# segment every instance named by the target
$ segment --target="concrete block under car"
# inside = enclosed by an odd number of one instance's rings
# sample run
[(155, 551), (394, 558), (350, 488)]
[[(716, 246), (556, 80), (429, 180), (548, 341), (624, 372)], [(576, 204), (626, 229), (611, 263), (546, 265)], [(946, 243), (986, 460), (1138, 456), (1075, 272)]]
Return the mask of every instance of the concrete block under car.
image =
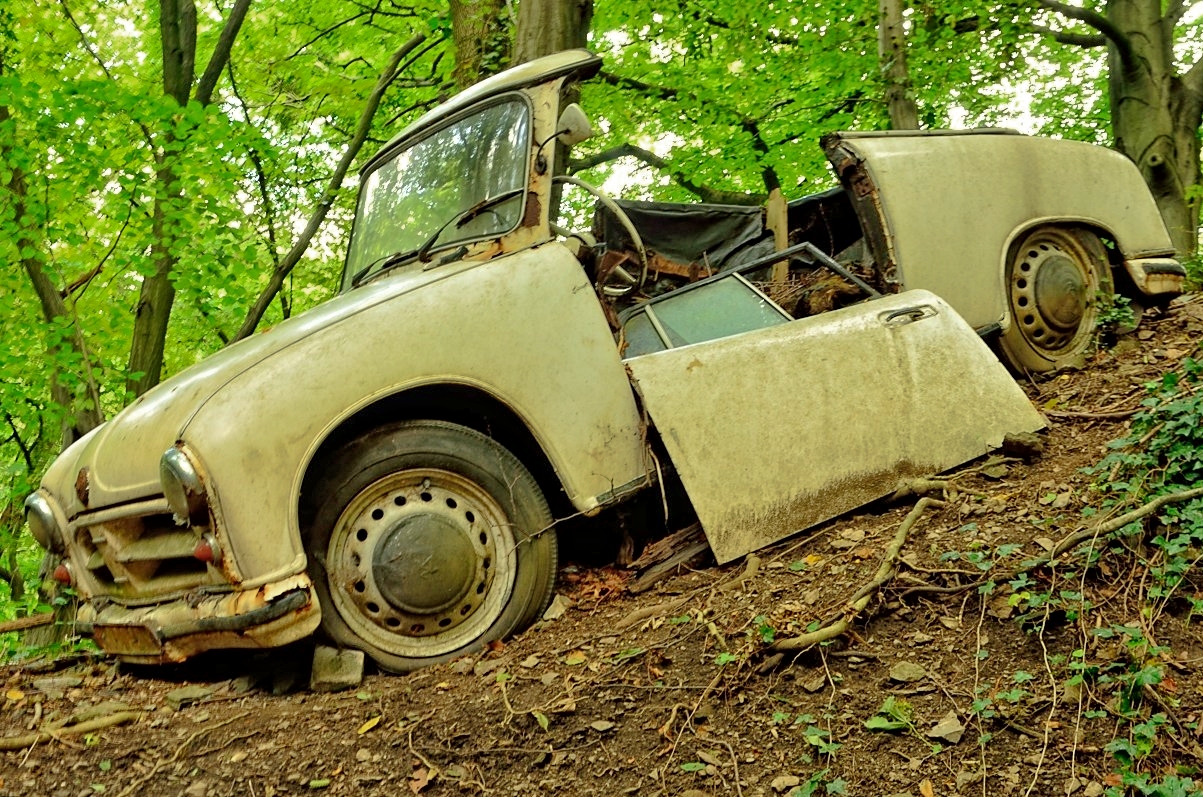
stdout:
[(310, 690), (320, 692), (332, 692), (341, 691), (358, 686), (362, 681), (364, 665), (364, 655), (362, 651), (354, 650), (344, 650), (318, 645), (314, 651), (310, 682)]

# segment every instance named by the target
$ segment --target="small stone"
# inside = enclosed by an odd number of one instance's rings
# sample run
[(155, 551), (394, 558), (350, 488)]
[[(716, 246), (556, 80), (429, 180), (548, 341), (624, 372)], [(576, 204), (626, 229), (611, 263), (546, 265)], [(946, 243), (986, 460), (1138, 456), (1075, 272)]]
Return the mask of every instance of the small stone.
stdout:
[(371, 752), (365, 748), (360, 748), (356, 750), (355, 757), (356, 761), (363, 763), (368, 762), (371, 758)]
[(1036, 537), (1033, 541), (1047, 552), (1051, 552), (1055, 548), (1056, 544), (1055, 541), (1047, 537)]
[(1065, 782), (1063, 785), (1063, 790), (1066, 795), (1071, 795), (1082, 788), (1083, 784), (1081, 780), (1075, 776), (1071, 775)]
[(167, 704), (173, 709), (178, 711), (187, 706), (205, 700), (213, 694), (213, 690), (197, 685), (190, 685), (170, 691), (165, 697)]
[(1002, 445), (1003, 454), (1029, 460), (1039, 456), (1043, 453), (1044, 447), (1042, 439), (1034, 433), (1014, 433), (1005, 435)]
[(920, 665), (906, 661), (901, 661), (896, 663), (891, 667), (889, 675), (892, 680), (904, 683), (909, 683), (918, 681), (927, 676), (926, 670)]
[(616, 727), (615, 723), (607, 720), (598, 720), (590, 724), (590, 727), (599, 732), (608, 732)]
[(927, 644), (933, 641), (935, 638), (934, 636), (923, 632), (916, 632), (909, 637), (914, 645), (920, 645)]
[(985, 772), (981, 770), (975, 770), (971, 771), (963, 770), (957, 773), (955, 781), (957, 790), (961, 791), (965, 786), (980, 782), (985, 779)]
[(782, 775), (773, 779), (770, 783), (771, 788), (777, 792), (784, 792), (797, 786), (801, 783), (801, 779), (797, 776), (789, 775)]
[(535, 667), (541, 662), (538, 655), (532, 654), (520, 662), (519, 666), (525, 669), (531, 669)]
[(1096, 781), (1090, 781), (1085, 786), (1083, 793), (1083, 797), (1101, 797), (1104, 792), (1104, 788), (1102, 784)]
[(551, 686), (560, 678), (557, 672), (549, 672), (540, 677), (540, 682), (545, 686)]
[(827, 683), (827, 678), (825, 673), (819, 672), (807, 680), (802, 683), (803, 689), (811, 693), (815, 693), (824, 689)]
[(362, 651), (354, 650), (342, 650), (320, 645), (315, 648), (310, 680), (310, 690), (317, 692), (335, 692), (357, 687), (362, 681), (364, 665), (364, 655)]
[(927, 733), (928, 737), (939, 739), (955, 744), (960, 743), (966, 728), (960, 721), (955, 711), (950, 711)]
[(208, 785), (206, 781), (202, 780), (195, 781), (184, 790), (184, 794), (188, 797), (204, 797), (208, 791)]

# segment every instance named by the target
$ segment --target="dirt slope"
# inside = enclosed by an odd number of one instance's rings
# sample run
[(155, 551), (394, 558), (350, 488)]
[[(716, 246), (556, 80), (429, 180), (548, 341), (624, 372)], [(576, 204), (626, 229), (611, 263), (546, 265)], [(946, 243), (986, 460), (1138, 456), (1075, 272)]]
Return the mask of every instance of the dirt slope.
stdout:
[[(20, 737), (58, 718), (126, 722), (0, 752), (0, 795), (204, 795), (355, 794), (796, 795), (1098, 794), (1117, 782), (1116, 761), (1103, 747), (1135, 726), (1120, 719), (1104, 680), (1066, 689), (1075, 661), (1105, 666), (1125, 655), (1068, 618), (1030, 612), (1028, 627), (1015, 618), (1029, 605), (1001, 586), (985, 597), (966, 585), (1004, 576), (1083, 524), (1081, 509), (1094, 499), (1081, 469), (1098, 461), (1144, 394), (1143, 385), (1198, 351), (1203, 331), (1203, 300), (1193, 296), (1099, 354), (1088, 369), (1025, 385), (1037, 405), (1053, 413), (1040, 458), (977, 462), (950, 477), (944, 505), (926, 510), (906, 538), (899, 573), (839, 642), (793, 657), (774, 658), (766, 642), (799, 634), (818, 621), (839, 617), (851, 595), (870, 580), (915, 498), (883, 503), (761, 552), (757, 563), (684, 570), (639, 597), (625, 594), (626, 572), (567, 565), (558, 587), (567, 611), (487, 654), (403, 677), (370, 674), (358, 691), (319, 695), (305, 690), (307, 652), (303, 647), (250, 657), (211, 657), (182, 668), (131, 669), (92, 659), (10, 666), (0, 671), (0, 737)], [(1160, 778), (1170, 765), (1202, 767), (1198, 722), (1203, 714), (1203, 637), (1172, 605), (1157, 621), (1161, 682), (1133, 707), (1134, 717), (1169, 716), (1182, 731), (1136, 768)], [(1096, 624), (1136, 622), (1143, 608), (1134, 599), (1141, 574), (1104, 567), (1086, 577), (1045, 569), (1033, 573), (1029, 592), (1085, 591)], [(1047, 619), (1042, 636), (1026, 629)]]

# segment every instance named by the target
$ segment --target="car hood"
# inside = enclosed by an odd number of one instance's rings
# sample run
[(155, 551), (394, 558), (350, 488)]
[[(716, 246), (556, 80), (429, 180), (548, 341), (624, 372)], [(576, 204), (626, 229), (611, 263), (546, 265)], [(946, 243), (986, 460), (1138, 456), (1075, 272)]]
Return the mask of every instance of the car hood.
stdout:
[(453, 277), (481, 263), (471, 261), (445, 265), (429, 271), (400, 271), (387, 275), (222, 350), (159, 384), (136, 400), (109, 421), (64, 452), (46, 474), (42, 485), (57, 497), (69, 518), (79, 513), (160, 495), (159, 462), (161, 455), (181, 438), (190, 420), (208, 400), (232, 380), (281, 351), (315, 334), (329, 334), (341, 321), (378, 304), (396, 299), (432, 282)]

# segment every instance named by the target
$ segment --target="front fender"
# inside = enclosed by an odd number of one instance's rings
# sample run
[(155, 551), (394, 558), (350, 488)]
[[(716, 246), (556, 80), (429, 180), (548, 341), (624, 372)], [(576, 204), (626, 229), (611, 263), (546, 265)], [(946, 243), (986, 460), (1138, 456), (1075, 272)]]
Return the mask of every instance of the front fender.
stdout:
[(183, 431), (183, 439), (204, 464), (241, 572), (255, 581), (292, 570), (302, 552), (297, 513), (299, 492), (309, 462), (328, 435), (353, 413), (386, 397), (417, 386), (450, 383), (474, 386), (502, 401), (523, 419), (553, 466), (571, 502), (583, 512), (597, 507), (604, 494), (647, 475), (640, 419), (629, 382), (599, 303), (577, 260), (560, 244), (549, 244), (483, 263), (341, 320), (279, 352), (234, 378), (202, 406)]

